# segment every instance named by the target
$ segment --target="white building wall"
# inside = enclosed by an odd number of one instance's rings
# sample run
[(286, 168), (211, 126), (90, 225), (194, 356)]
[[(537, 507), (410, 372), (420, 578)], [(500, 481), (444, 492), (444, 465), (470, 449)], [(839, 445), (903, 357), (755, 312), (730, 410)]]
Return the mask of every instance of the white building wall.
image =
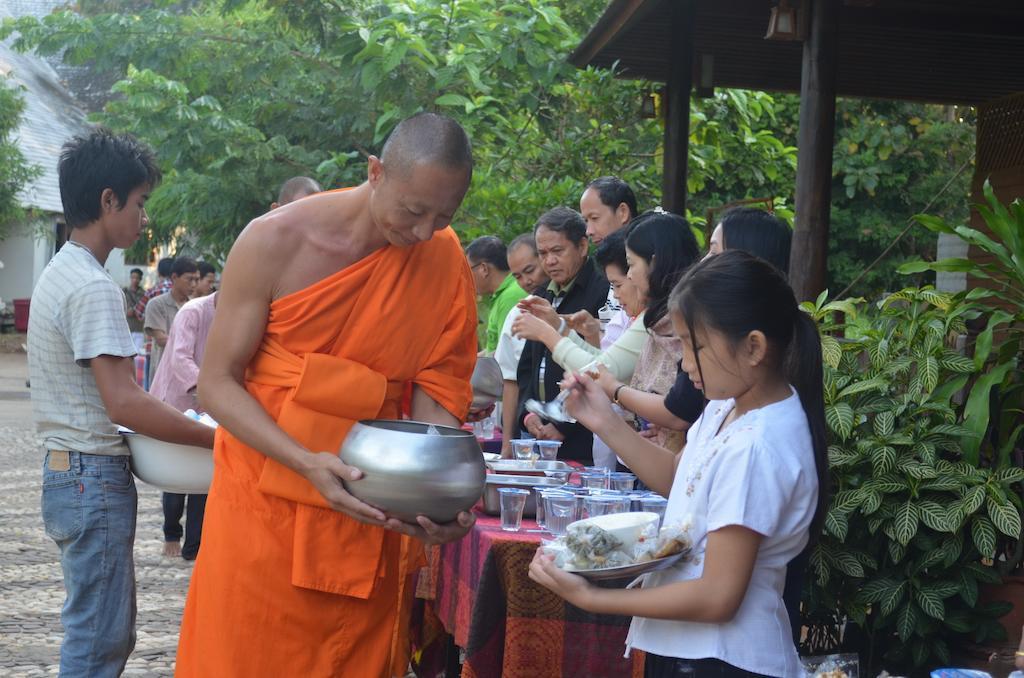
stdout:
[[(55, 253), (56, 233), (56, 217), (51, 215), (17, 229), (15, 234), (0, 242), (0, 262), (4, 262), (0, 274), (0, 303), (10, 305), (13, 299), (31, 298), (31, 294), (47, 264)], [(110, 254), (104, 267), (119, 286), (128, 286), (131, 268), (141, 268), (144, 273), (144, 286), (148, 287), (156, 282), (156, 266), (125, 262), (123, 249), (115, 249)]]
[(0, 299), (5, 304), (9, 305), (13, 299), (29, 298), (33, 287), (34, 279), (35, 249), (33, 241), (30, 237), (22, 236), (12, 236), (0, 242), (0, 262), (3, 262), (3, 267), (0, 271)]

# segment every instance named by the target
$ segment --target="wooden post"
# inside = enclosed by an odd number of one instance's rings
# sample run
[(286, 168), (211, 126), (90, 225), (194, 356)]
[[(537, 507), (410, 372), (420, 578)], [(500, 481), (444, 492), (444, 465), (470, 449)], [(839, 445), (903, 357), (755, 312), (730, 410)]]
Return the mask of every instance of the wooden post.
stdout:
[(685, 215), (687, 191), (687, 175), (690, 99), (693, 76), (693, 32), (695, 17), (695, 0), (675, 0), (670, 3), (672, 39), (669, 50), (669, 71), (666, 83), (665, 120), (663, 143), (663, 172), (662, 207), (669, 212)]
[(813, 299), (824, 289), (826, 280), (835, 120), (838, 0), (813, 0), (805, 5), (811, 10), (810, 31), (803, 48), (798, 140), (798, 158), (795, 193), (795, 220), (790, 261), (790, 281), (799, 301)]

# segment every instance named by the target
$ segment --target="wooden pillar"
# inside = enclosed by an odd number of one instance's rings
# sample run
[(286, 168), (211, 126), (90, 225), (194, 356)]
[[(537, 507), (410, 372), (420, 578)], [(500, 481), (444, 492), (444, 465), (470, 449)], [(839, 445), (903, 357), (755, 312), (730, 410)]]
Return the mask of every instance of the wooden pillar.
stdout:
[(813, 299), (824, 289), (826, 280), (835, 120), (838, 0), (813, 0), (805, 4), (812, 10), (809, 33), (803, 47), (795, 200), (795, 220), (790, 262), (790, 281), (799, 300)]
[(687, 191), (686, 187), (687, 177), (690, 100), (693, 76), (693, 37), (696, 0), (676, 0), (670, 3), (671, 33), (669, 71), (666, 83), (665, 118), (663, 145), (663, 171), (662, 206), (666, 211), (685, 215)]

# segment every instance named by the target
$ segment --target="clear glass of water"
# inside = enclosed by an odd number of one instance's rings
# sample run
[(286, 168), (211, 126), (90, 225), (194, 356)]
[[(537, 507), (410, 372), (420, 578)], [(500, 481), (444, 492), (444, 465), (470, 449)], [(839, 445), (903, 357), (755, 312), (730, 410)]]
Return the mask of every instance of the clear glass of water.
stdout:
[(559, 449), (562, 443), (560, 441), (540, 440), (536, 442), (536, 443), (541, 459), (551, 461), (556, 460)]
[(535, 501), (535, 520), (539, 528), (544, 528), (545, 526), (544, 522), (545, 518), (544, 507), (543, 494), (546, 490), (542, 487), (534, 487)]
[(583, 498), (583, 506), (585, 517), (589, 518), (616, 513), (622, 504), (623, 498), (604, 495), (596, 495)]
[(562, 536), (566, 534), (568, 525), (578, 519), (576, 496), (572, 493), (554, 490), (543, 491), (545, 519), (545, 529), (557, 536)]
[(494, 414), (492, 414), (481, 420), (481, 424), (482, 440), (493, 440), (495, 436), (496, 422), (496, 418)]
[(516, 532), (520, 530), (523, 513), (526, 501), (530, 493), (528, 490), (517, 488), (499, 488), (501, 524), (501, 530)]
[(636, 477), (634, 474), (625, 472), (616, 472), (610, 474), (610, 481), (611, 489), (627, 492), (631, 491), (635, 488)]
[(663, 522), (667, 505), (667, 499), (657, 495), (653, 495), (640, 498), (641, 511), (657, 513), (659, 516), (659, 530)]
[(581, 484), (583, 487), (595, 489), (609, 489), (609, 477), (607, 473), (584, 472), (580, 474)]
[(515, 459), (522, 461), (534, 460), (534, 448), (537, 441), (533, 439), (517, 439), (511, 441), (511, 444)]

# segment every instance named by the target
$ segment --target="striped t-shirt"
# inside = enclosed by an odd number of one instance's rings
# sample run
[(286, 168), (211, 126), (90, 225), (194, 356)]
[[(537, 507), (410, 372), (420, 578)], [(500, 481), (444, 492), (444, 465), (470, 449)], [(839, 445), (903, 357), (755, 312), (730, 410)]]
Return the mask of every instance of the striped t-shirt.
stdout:
[(32, 403), (37, 430), (47, 450), (67, 450), (93, 454), (126, 455), (128, 450), (105, 409), (90, 366), (90, 360), (102, 354), (125, 358), (137, 354), (127, 324), (122, 291), (88, 249), (68, 241), (50, 261), (33, 291), (28, 331), (28, 345)]

